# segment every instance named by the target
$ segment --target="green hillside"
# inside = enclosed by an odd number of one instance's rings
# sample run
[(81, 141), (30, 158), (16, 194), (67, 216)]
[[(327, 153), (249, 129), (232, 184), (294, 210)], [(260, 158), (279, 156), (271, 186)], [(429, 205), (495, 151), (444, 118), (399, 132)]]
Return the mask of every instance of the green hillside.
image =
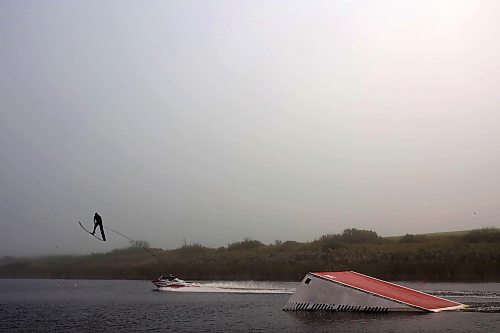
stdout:
[(347, 229), (342, 234), (327, 234), (311, 242), (279, 241), (267, 246), (256, 240), (247, 239), (218, 248), (208, 248), (198, 244), (186, 245), (174, 250), (166, 250), (134, 246), (105, 253), (80, 256), (55, 256), (32, 258), (19, 258), (5, 257), (0, 260), (0, 278), (65, 278), (98, 279), (150, 279), (164, 273), (174, 273), (186, 279), (209, 280), (300, 280), (307, 271), (324, 271), (353, 270), (384, 279), (393, 280), (464, 281), (500, 281), (500, 229), (490, 228), (448, 233), (439, 233), (382, 238), (374, 231)]

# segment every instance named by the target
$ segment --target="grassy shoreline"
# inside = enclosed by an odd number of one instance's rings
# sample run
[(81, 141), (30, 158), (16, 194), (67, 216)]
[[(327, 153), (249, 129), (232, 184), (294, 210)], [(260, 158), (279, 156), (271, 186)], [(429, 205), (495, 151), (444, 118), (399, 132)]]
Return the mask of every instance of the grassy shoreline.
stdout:
[[(342, 233), (325, 235), (311, 242), (279, 241), (267, 246), (256, 240), (247, 239), (218, 248), (208, 248), (198, 244), (186, 245), (174, 250), (150, 248), (146, 251), (138, 245), (105, 253), (76, 256), (50, 256), (34, 258), (19, 258), (5, 257), (0, 259), (0, 278), (116, 279), (136, 279), (147, 280), (166, 273), (174, 273), (185, 279), (206, 280), (253, 280), (298, 281), (309, 271), (329, 271), (352, 270), (387, 280), (475, 282), (500, 282), (500, 229), (489, 228), (461, 232), (420, 235), (407, 235), (399, 237), (380, 237), (374, 231), (347, 229)], [(141, 246), (147, 246), (147, 242), (141, 242)]]

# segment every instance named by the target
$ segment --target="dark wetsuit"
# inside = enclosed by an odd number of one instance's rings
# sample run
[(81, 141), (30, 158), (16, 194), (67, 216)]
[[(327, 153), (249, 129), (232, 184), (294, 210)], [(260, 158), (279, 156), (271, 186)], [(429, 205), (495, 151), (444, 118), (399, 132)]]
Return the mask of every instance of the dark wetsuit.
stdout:
[(95, 212), (94, 219), (94, 228), (92, 234), (95, 234), (95, 229), (96, 231), (97, 226), (99, 226), (103, 241), (106, 241), (106, 239), (102, 222), (102, 219), (100, 215), (96, 213)]

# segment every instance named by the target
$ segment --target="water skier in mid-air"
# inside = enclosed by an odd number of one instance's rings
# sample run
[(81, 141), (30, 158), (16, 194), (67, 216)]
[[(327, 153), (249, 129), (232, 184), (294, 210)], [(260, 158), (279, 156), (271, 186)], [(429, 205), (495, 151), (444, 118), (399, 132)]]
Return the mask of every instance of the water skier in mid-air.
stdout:
[(95, 231), (97, 227), (98, 226), (99, 226), (103, 241), (106, 241), (106, 239), (102, 222), (102, 219), (100, 215), (96, 212), (94, 216), (94, 228), (91, 234), (94, 235), (95, 235)]

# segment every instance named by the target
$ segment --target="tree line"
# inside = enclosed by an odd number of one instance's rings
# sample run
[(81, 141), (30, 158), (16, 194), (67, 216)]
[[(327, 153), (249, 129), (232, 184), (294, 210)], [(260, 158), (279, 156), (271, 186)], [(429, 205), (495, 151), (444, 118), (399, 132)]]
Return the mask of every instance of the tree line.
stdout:
[(285, 241), (277, 240), (272, 244), (267, 245), (249, 238), (229, 244), (225, 247), (211, 248), (198, 244), (185, 244), (178, 249), (168, 250), (150, 248), (147, 242), (141, 241), (140, 246), (132, 243), (130, 247), (109, 252), (78, 256), (51, 256), (35, 258), (19, 258), (5, 257), (0, 260), (0, 278), (59, 278), (118, 279), (150, 279), (162, 274), (173, 273), (185, 279), (206, 280), (266, 280), (299, 281), (308, 271), (335, 271), (352, 270), (387, 280), (464, 281), (500, 281), (500, 230), (493, 228), (478, 229), (464, 232), (420, 235), (407, 234), (400, 237), (380, 237), (375, 231), (350, 228), (341, 233), (324, 235), (310, 242)]

